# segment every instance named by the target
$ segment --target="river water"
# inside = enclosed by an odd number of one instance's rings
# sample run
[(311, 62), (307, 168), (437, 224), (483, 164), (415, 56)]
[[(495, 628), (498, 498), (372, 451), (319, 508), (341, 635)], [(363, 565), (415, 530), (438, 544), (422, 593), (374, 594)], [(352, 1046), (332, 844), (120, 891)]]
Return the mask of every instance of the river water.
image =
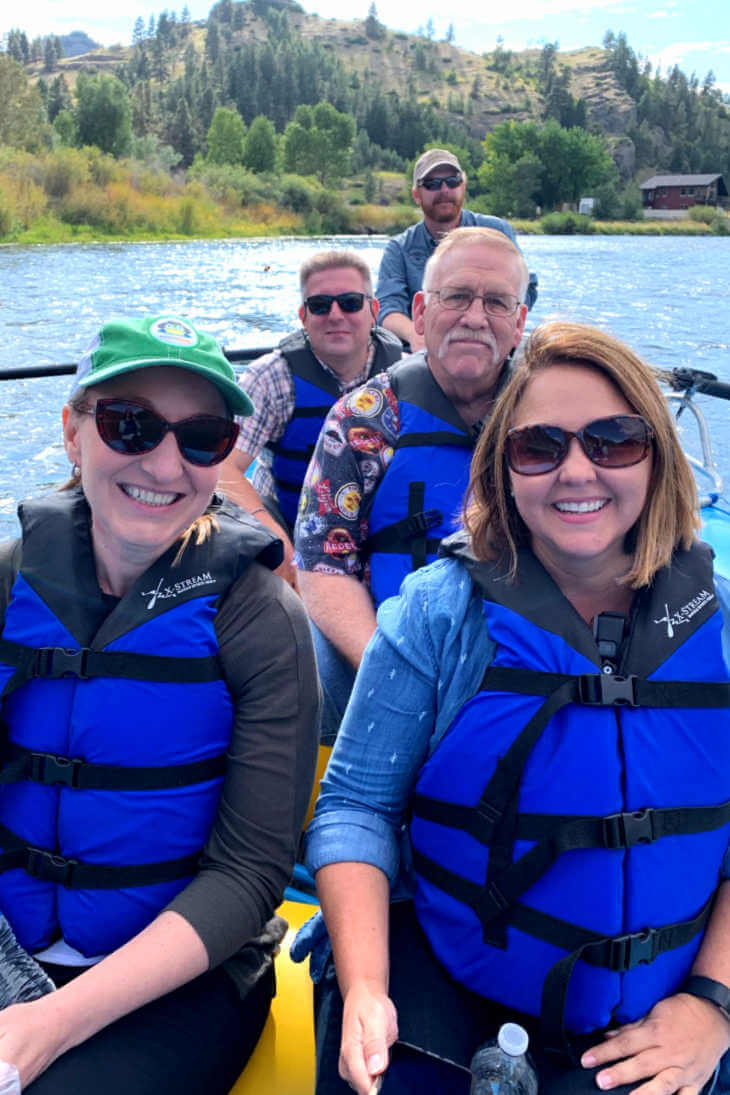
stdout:
[[(0, 370), (14, 365), (76, 361), (102, 322), (111, 315), (172, 312), (182, 314), (216, 335), (226, 348), (271, 345), (297, 324), (299, 263), (315, 249), (352, 246), (363, 254), (376, 276), (385, 237), (323, 238), (77, 245), (26, 248), (0, 247)], [(620, 337), (655, 366), (697, 366), (730, 381), (730, 240), (722, 238), (664, 237), (544, 237), (522, 237), (520, 241), (529, 265), (540, 277), (540, 297), (528, 320), (528, 329), (547, 318), (567, 318), (597, 325)], [(0, 467), (0, 540), (17, 532), (15, 509), (18, 499), (48, 490), (65, 478), (69, 467), (61, 444), (60, 411), (70, 386), (70, 376), (0, 382), (0, 424), (3, 432)], [(700, 401), (711, 425), (713, 446), (719, 466), (730, 483), (730, 405), (704, 396)]]

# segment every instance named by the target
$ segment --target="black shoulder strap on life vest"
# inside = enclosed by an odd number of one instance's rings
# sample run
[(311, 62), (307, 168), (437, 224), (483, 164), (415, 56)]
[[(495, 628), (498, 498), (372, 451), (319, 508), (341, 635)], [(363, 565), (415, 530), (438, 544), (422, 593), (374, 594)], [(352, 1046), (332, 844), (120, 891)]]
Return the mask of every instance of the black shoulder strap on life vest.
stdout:
[[(302, 329), (289, 335), (280, 342), (279, 349), (286, 359), (290, 373), (322, 391), (330, 398), (320, 404), (309, 406), (296, 405), (293, 417), (302, 418), (325, 419), (335, 402), (341, 397), (342, 393), (336, 377), (323, 368), (312, 351), (306, 334)], [(399, 339), (387, 330), (376, 326), (370, 333), (376, 348), (369, 376), (374, 376), (385, 371), (401, 358), (403, 346)], [(315, 447), (313, 443), (300, 450), (285, 447), (280, 440), (267, 443), (266, 447), (278, 456), (289, 459), (311, 459)], [(283, 489), (299, 493), (302, 484), (282, 480), (279, 484)]]
[[(423, 877), (474, 909), (481, 923), (485, 942), (505, 949), (507, 925), (517, 926), (571, 952), (557, 975), (553, 969), (545, 984), (561, 990), (558, 1012), (562, 1031), (565, 996), (571, 971), (579, 956), (600, 966), (597, 955), (613, 959), (615, 940), (583, 936), (582, 929), (520, 905), (517, 899), (545, 873), (563, 851), (590, 848), (626, 848), (667, 836), (715, 830), (730, 821), (730, 801), (711, 807), (646, 810), (595, 817), (563, 817), (552, 815), (518, 815), (517, 804), (520, 784), (528, 757), (551, 718), (568, 703), (591, 706), (722, 708), (730, 706), (730, 683), (686, 681), (652, 681), (603, 673), (573, 675), (491, 665), (485, 672), (479, 691), (501, 691), (545, 697), (541, 705), (501, 759), (477, 803), (473, 808), (450, 804), (416, 792), (412, 800), (413, 815), (468, 832), (491, 850), (484, 885), (471, 883), (415, 850), (414, 866)], [(647, 933), (654, 956), (687, 941), (688, 923), (696, 935), (704, 923), (691, 921)], [(538, 841), (522, 858), (513, 863), (514, 843), (518, 839)], [(554, 1012), (555, 997), (551, 997), (548, 1013)], [(543, 1003), (549, 999), (544, 990)]]
[(279, 344), (279, 350), (286, 360), (290, 373), (317, 388), (330, 397), (328, 402), (323, 401), (322, 406), (312, 407), (297, 407), (295, 414), (301, 417), (320, 417), (327, 413), (333, 403), (340, 396), (340, 388), (336, 378), (333, 374), (322, 368), (311, 348), (305, 331), (301, 329), (286, 336)]
[(425, 352), (420, 351), (403, 359), (388, 370), (392, 390), (398, 401), (416, 405), (444, 422), (444, 429), (423, 432), (403, 433), (396, 443), (396, 447), (418, 447), (434, 445), (452, 445), (460, 447), (473, 448), (475, 442), (472, 433), (455, 408), (436, 381), (427, 363)]

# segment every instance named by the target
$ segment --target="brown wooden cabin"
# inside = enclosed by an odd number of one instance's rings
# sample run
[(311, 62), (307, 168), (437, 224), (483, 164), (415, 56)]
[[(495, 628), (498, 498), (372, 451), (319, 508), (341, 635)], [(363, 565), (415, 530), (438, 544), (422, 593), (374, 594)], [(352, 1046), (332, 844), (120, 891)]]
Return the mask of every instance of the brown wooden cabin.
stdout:
[(728, 191), (722, 175), (718, 173), (711, 174), (678, 175), (655, 175), (640, 185), (644, 209), (683, 210), (695, 205), (717, 206), (725, 203), (721, 200), (728, 198)]

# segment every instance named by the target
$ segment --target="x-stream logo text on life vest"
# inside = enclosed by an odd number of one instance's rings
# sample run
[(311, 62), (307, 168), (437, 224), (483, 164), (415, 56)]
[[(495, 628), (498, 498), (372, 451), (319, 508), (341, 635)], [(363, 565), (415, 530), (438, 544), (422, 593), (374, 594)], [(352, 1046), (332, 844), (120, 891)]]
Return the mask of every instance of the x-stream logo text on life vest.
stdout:
[(669, 606), (665, 602), (665, 615), (654, 621), (656, 624), (667, 623), (667, 636), (671, 639), (674, 635), (674, 628), (686, 623), (704, 607), (714, 599), (714, 594), (706, 590), (702, 590), (693, 598), (678, 610), (670, 613)]
[(215, 580), (209, 571), (174, 583), (170, 585), (165, 584), (165, 579), (160, 579), (155, 589), (141, 592), (142, 597), (148, 597), (147, 609), (152, 610), (158, 601), (177, 597), (201, 586), (214, 585)]

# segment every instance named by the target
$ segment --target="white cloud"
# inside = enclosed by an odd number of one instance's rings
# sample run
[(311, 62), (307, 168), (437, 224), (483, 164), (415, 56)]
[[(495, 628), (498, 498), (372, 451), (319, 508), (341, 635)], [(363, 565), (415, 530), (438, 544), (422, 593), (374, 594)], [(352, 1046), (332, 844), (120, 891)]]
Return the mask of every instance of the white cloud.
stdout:
[(649, 47), (648, 56), (654, 68), (661, 67), (664, 72), (676, 65), (687, 71), (691, 70), (693, 66), (692, 57), (702, 55), (701, 64), (706, 65), (708, 53), (730, 53), (730, 42), (696, 41), (686, 41), (673, 43), (658, 50)]
[(647, 15), (647, 19), (665, 19), (675, 17), (679, 14), (676, 10), (671, 10), (661, 9), (656, 11), (652, 12)]

